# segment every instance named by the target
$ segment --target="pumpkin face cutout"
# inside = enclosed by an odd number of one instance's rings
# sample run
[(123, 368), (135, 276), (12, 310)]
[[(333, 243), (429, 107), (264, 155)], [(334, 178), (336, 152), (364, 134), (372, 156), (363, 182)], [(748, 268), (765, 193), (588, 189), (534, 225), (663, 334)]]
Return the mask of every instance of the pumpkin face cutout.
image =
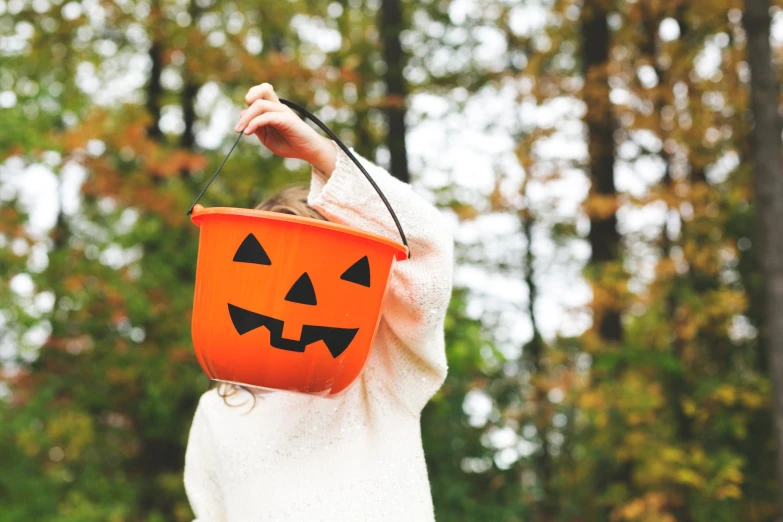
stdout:
[[(269, 332), (271, 347), (297, 352), (304, 352), (307, 346), (321, 340), (335, 359), (339, 357), (348, 347), (358, 332), (358, 328), (341, 328), (326, 326), (302, 325), (300, 340), (282, 338), (282, 332), (285, 325), (284, 320), (273, 318), (228, 303), (229, 316), (239, 336), (264, 326)], [(271, 261), (263, 248), (253, 234), (249, 234), (240, 246), (232, 261), (237, 262), (262, 265), (272, 265)], [(284, 300), (305, 305), (317, 305), (316, 293), (308, 273), (304, 272), (296, 281), (287, 293)], [(370, 288), (370, 269), (368, 257), (364, 256), (341, 275), (339, 279)]]
[(192, 326), (194, 348), (203, 370), (212, 379), (260, 387), (326, 395), (334, 395), (344, 390), (358, 377), (368, 358), (379, 320), (388, 281), (395, 260), (406, 258), (405, 247), (384, 238), (337, 224), (300, 217), (255, 210), (224, 208), (205, 209), (195, 206), (192, 221), (201, 227)]

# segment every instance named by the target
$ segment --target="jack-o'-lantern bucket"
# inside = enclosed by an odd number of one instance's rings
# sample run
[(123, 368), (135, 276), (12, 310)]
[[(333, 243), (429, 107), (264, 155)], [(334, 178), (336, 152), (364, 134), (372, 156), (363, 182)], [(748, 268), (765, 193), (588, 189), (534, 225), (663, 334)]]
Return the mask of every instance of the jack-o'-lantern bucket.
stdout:
[[(408, 257), (407, 241), (397, 218), (388, 202), (365, 169), (345, 145), (318, 119), (300, 106), (286, 100), (279, 100), (313, 120), (352, 158), (387, 206), (402, 238), (401, 244), (378, 235), (339, 224), (298, 216), (244, 208), (206, 208), (196, 204), (223, 165), (219, 167), (190, 209), (191, 219), (200, 229), (192, 323), (192, 336), (195, 353), (202, 369), (210, 379), (255, 387), (332, 396), (343, 391), (357, 379), (366, 363), (375, 337), (390, 276), (395, 262)], [(226, 159), (241, 138), (241, 132)]]

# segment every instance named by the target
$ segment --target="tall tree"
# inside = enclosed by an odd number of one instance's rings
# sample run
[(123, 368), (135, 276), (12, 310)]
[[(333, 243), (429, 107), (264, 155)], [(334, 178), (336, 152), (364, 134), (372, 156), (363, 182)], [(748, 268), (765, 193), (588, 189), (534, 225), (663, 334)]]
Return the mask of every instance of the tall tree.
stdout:
[(404, 27), (402, 4), (402, 0), (382, 0), (379, 16), (379, 23), (386, 69), (383, 76), (386, 87), (386, 98), (385, 102), (388, 131), (385, 142), (390, 154), (390, 173), (406, 183), (410, 180), (405, 140), (406, 134), (406, 127), (405, 122), (407, 89), (404, 75), (405, 59), (400, 38), (401, 33)]
[[(583, 96), (586, 108), (585, 117), (589, 162), (588, 168), (591, 184), (589, 241), (591, 248), (590, 264), (601, 272), (619, 260), (620, 237), (617, 227), (617, 195), (614, 164), (616, 147), (614, 133), (616, 126), (610, 98), (609, 71), (611, 40), (606, 0), (586, 0), (583, 8), (581, 33), (582, 37), (582, 60), (584, 80)], [(618, 343), (622, 337), (620, 308), (616, 302), (604, 298), (614, 292), (606, 292), (600, 282), (593, 287), (596, 294), (593, 308), (595, 327), (602, 342)]]
[(535, 308), (539, 294), (535, 270), (535, 257), (533, 243), (533, 231), (536, 219), (528, 192), (530, 179), (526, 178), (519, 192), (524, 198), (524, 208), (519, 211), (520, 222), (525, 241), (525, 249), (523, 263), (523, 279), (528, 291), (527, 315), (532, 325), (532, 337), (523, 347), (522, 355), (527, 364), (532, 386), (531, 399), (533, 412), (531, 416), (538, 441), (538, 447), (532, 458), (537, 484), (536, 502), (532, 508), (536, 521), (543, 521), (553, 520), (557, 513), (557, 499), (552, 486), (553, 476), (553, 460), (550, 445), (550, 430), (553, 414), (552, 404), (548, 399), (550, 371), (546, 358), (546, 344), (542, 336), (536, 319)]
[(780, 491), (778, 496), (783, 513), (783, 235), (778, 227), (783, 223), (783, 147), (781, 143), (781, 133), (783, 129), (780, 113), (780, 86), (773, 63), (770, 45), (770, 0), (746, 0), (743, 19), (748, 38), (747, 57), (751, 72), (751, 102), (750, 109), (755, 123), (752, 130), (755, 200), (762, 277), (764, 282), (764, 303), (762, 333), (763, 345), (768, 355), (770, 376), (773, 386), (773, 413), (776, 422), (777, 436), (777, 468)]
[(157, 140), (161, 139), (162, 135), (159, 125), (161, 115), (163, 90), (161, 82), (163, 67), (164, 38), (162, 34), (162, 8), (159, 0), (153, 0), (150, 6), (150, 43), (148, 54), (151, 64), (150, 73), (146, 87), (146, 109), (150, 118), (147, 132), (150, 137)]
[[(622, 270), (619, 233), (617, 229), (618, 194), (615, 183), (616, 139), (615, 132), (617, 128), (609, 84), (612, 38), (608, 20), (613, 2), (609, 0), (585, 0), (581, 20), (581, 54), (584, 83), (583, 92), (588, 158), (587, 170), (591, 185), (586, 204), (590, 225), (588, 238), (591, 249), (588, 271), (593, 291), (591, 310), (593, 315), (593, 340), (595, 357), (599, 364), (593, 376), (594, 387), (608, 399), (615, 382), (621, 381), (621, 366), (613, 363), (608, 369), (599, 369), (606, 357), (611, 359), (623, 340), (620, 301), (622, 293), (619, 274)], [(602, 406), (617, 428), (596, 461), (596, 492), (605, 498), (596, 507), (599, 518), (609, 518), (612, 511), (612, 503), (621, 499), (624, 495), (607, 498), (607, 493), (617, 490), (624, 491), (631, 486), (631, 459), (627, 456), (618, 458), (613, 447), (626, 437), (625, 424), (621, 409), (610, 400), (604, 400)]]

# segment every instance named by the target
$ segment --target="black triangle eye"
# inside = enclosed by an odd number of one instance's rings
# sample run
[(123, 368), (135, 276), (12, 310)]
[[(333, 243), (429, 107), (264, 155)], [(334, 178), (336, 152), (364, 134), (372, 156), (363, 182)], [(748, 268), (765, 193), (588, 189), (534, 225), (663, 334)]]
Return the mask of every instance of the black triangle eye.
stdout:
[(267, 254), (255, 236), (252, 233), (247, 236), (239, 247), (233, 259), (234, 262), (238, 262), (265, 265), (271, 265), (271, 261)]
[(370, 287), (370, 269), (368, 257), (365, 256), (350, 267), (341, 275), (340, 279), (367, 287)]

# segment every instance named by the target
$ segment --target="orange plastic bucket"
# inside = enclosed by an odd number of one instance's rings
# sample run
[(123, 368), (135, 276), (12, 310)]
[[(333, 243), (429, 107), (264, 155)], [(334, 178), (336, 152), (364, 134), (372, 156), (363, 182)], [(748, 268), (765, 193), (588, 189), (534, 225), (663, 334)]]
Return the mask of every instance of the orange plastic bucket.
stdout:
[[(404, 244), (370, 233), (339, 224), (291, 215), (239, 208), (205, 208), (195, 202), (190, 211), (193, 223), (200, 227), (199, 245), (192, 322), (192, 336), (195, 353), (202, 369), (210, 379), (263, 388), (327, 395), (340, 393), (356, 380), (367, 361), (376, 333), (390, 276), (395, 262), (407, 258), (407, 242), (397, 219), (388, 203), (364, 168), (331, 131), (304, 109), (286, 100), (280, 101), (309, 116), (346, 151), (374, 186), (391, 212)], [(221, 165), (206, 187), (220, 171)]]

